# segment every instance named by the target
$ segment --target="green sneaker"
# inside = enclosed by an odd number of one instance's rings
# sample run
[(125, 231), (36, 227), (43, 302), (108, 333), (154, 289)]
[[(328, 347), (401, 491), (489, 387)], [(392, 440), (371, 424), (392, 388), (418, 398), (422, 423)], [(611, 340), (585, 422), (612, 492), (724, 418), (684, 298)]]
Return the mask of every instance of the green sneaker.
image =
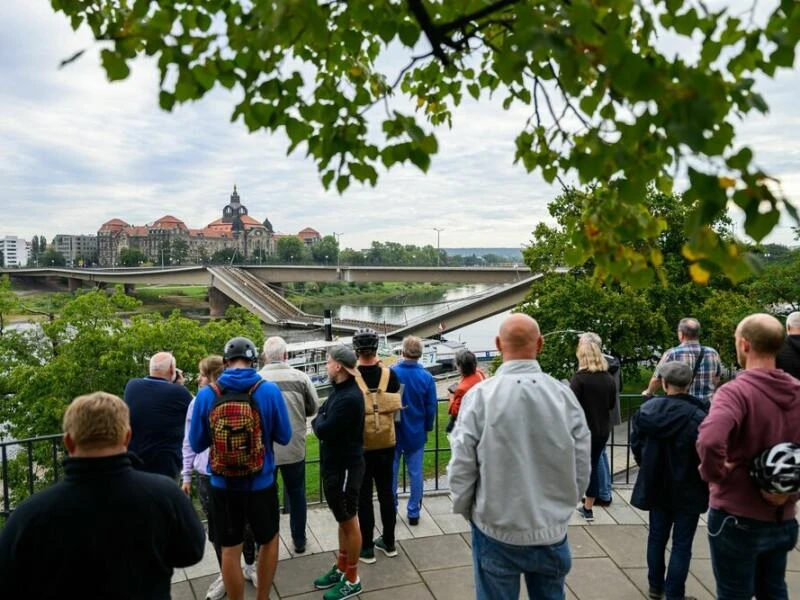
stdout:
[(360, 551), (359, 560), (366, 564), (372, 564), (376, 562), (374, 548), (365, 548)]
[(326, 589), (338, 585), (344, 578), (344, 573), (338, 570), (337, 566), (335, 563), (332, 568), (326, 573), (320, 577), (314, 580), (314, 585), (316, 589)]
[(351, 583), (344, 577), (338, 585), (324, 594), (323, 600), (343, 600), (360, 594), (362, 590), (360, 579), (354, 583)]
[(398, 553), (395, 545), (389, 546), (383, 540), (382, 536), (379, 536), (373, 541), (374, 547), (380, 550), (388, 557), (397, 557)]

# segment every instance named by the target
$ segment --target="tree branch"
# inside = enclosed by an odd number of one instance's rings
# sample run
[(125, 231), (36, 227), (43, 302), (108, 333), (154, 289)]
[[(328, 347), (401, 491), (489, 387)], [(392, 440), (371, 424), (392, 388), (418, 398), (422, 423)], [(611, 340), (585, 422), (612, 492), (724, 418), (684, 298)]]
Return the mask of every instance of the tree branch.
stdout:
[(433, 23), (421, 0), (408, 0), (408, 5), (410, 10), (417, 20), (418, 23), (428, 39), (431, 45), (433, 55), (441, 61), (444, 65), (449, 65), (449, 60), (446, 54), (442, 48), (442, 39), (437, 28)]
[(447, 23), (436, 26), (440, 33), (445, 33), (454, 29), (458, 29), (472, 22), (492, 14), (517, 3), (521, 0), (500, 0), (492, 4), (472, 13), (459, 18)]

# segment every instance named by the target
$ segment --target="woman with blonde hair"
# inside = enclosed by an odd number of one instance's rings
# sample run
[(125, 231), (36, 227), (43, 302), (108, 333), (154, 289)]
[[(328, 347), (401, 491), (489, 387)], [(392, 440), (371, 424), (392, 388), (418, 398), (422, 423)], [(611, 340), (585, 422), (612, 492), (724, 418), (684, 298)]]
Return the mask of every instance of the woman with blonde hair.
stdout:
[(602, 340), (596, 333), (586, 332), (579, 336), (577, 351), (578, 369), (570, 382), (571, 388), (583, 408), (591, 435), (591, 473), (590, 480), (583, 503), (577, 510), (587, 522), (594, 520), (593, 509), (594, 501), (598, 494), (599, 482), (597, 467), (610, 433), (610, 417), (609, 412), (616, 404), (616, 383), (608, 371), (608, 364), (602, 353)]

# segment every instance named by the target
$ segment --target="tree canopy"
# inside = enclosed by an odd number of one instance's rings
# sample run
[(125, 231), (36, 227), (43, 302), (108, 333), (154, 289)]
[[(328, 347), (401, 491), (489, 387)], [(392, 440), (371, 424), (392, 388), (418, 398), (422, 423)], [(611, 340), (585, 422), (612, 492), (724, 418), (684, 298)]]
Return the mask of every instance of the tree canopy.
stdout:
[[(131, 62), (144, 55), (155, 57), (160, 74), (159, 99), (165, 111), (177, 104), (200, 99), (217, 85), (237, 91), (231, 119), (242, 121), (249, 130), (286, 131), (290, 152), (302, 146), (317, 165), (323, 185), (343, 192), (354, 180), (375, 185), (381, 169), (409, 161), (425, 172), (439, 147), (433, 128), (452, 124), (453, 110), (467, 94), (482, 102), (522, 103), (530, 112), (515, 140), (515, 160), (551, 182), (572, 180), (597, 188), (596, 202), (579, 205), (579, 218), (567, 228), (575, 248), (568, 258), (573, 265), (591, 258), (600, 278), (623, 278), (659, 268), (658, 257), (634, 248), (620, 257), (616, 248), (632, 241), (652, 241), (662, 234), (666, 222), (647, 211), (642, 201), (651, 182), (669, 194), (676, 179), (688, 173), (687, 197), (699, 203), (686, 225), (689, 233), (684, 250), (700, 281), (716, 269), (739, 281), (750, 272), (737, 244), (716, 234), (708, 227), (733, 203), (745, 210), (745, 231), (758, 242), (777, 225), (782, 207), (796, 219), (796, 211), (772, 178), (758, 166), (751, 148), (736, 143), (737, 126), (750, 114), (768, 112), (768, 104), (756, 89), (756, 79), (793, 66), (800, 32), (800, 2), (777, 0), (771, 12), (762, 15), (756, 2), (713, 10), (700, 0), (655, 0), (646, 4), (631, 0), (464, 0), (456, 3), (427, 0), (386, 1), (376, 8), (374, 0), (186, 0), (179, 3), (148, 0), (51, 0), (54, 9), (68, 16), (74, 29), (86, 22), (101, 45), (101, 60), (110, 81), (127, 78)], [(658, 40), (667, 37), (687, 52), (676, 52)], [(403, 67), (390, 68), (397, 53), (406, 55)], [(373, 118), (376, 105), (386, 116)]]

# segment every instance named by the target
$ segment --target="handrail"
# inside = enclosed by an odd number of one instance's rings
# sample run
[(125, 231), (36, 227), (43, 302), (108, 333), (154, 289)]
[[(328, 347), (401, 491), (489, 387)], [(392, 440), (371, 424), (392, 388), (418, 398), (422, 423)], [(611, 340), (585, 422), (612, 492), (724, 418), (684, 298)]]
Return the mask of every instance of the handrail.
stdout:
[[(65, 453), (62, 442), (63, 434), (52, 434), (15, 440), (0, 441), (0, 477), (2, 481), (2, 501), (0, 505), (0, 524), (22, 500), (39, 490), (60, 480), (60, 465)], [(624, 422), (620, 427), (621, 440), (613, 426), (607, 446), (614, 479), (617, 484), (631, 484), (637, 467), (632, 463), (629, 443), (630, 431), (630, 416), (642, 400), (640, 394), (621, 394), (620, 400)], [(434, 429), (423, 452), (424, 456), (433, 455), (432, 468), (427, 466), (426, 489), (439, 490), (448, 490), (446, 483), (439, 483), (449, 462), (450, 448), (449, 443), (442, 445), (438, 439), (447, 423), (440, 422), (438, 409), (434, 421)], [(400, 493), (408, 492), (406, 467), (404, 459), (398, 474)], [(321, 484), (314, 494), (309, 493), (306, 500), (309, 505), (325, 502)], [(321, 482), (321, 465), (318, 457), (306, 461), (307, 466), (316, 469)], [(616, 460), (620, 452), (624, 452), (624, 460)], [(448, 402), (448, 398), (438, 398), (438, 403)], [(308, 477), (311, 470), (307, 468), (306, 473), (308, 489)], [(621, 463), (615, 468), (615, 462)]]

